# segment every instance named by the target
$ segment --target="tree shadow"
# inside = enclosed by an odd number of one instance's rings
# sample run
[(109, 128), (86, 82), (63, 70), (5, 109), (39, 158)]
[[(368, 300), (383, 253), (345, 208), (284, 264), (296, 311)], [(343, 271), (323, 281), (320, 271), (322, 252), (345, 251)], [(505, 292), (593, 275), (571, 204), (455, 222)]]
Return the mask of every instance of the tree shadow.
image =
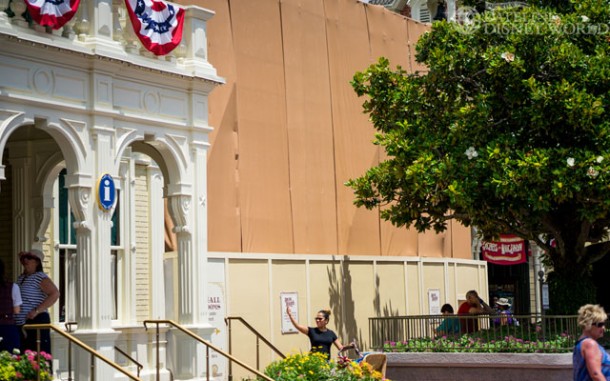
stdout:
[[(355, 302), (353, 297), (352, 282), (352, 278), (349, 267), (349, 257), (344, 256), (342, 261), (336, 261), (334, 257), (331, 266), (327, 268), (327, 272), (329, 283), (329, 294), (330, 306), (332, 314), (335, 318), (336, 326), (339, 336), (347, 335), (341, 339), (348, 341), (343, 344), (357, 338), (358, 330), (357, 322), (355, 318)], [(337, 263), (342, 267), (338, 269)]]
[[(382, 343), (391, 338), (400, 337), (404, 337), (405, 328), (400, 320), (390, 320), (383, 323), (382, 319), (375, 319), (369, 324), (371, 343)], [(375, 313), (375, 317), (380, 318), (384, 318), (400, 316), (398, 308), (393, 308), (391, 298), (382, 308), (381, 304), (380, 285), (380, 277), (376, 273), (375, 278), (375, 296), (373, 301)], [(382, 324), (385, 329), (378, 329)], [(389, 335), (389, 337), (383, 337), (384, 333)]]
[[(355, 317), (355, 305), (352, 274), (351, 276), (349, 257), (344, 256), (342, 261), (337, 260), (333, 257), (331, 265), (327, 268), (327, 272), (329, 283), (329, 299), (332, 316), (335, 316), (335, 323), (339, 336), (347, 336), (341, 337), (344, 346), (353, 340), (357, 341), (361, 350), (367, 348), (370, 343), (370, 338), (363, 337), (362, 329), (358, 328), (358, 323)], [(400, 315), (398, 308), (394, 308), (391, 300), (382, 306), (380, 291), (380, 279), (379, 275), (375, 275), (374, 297), (372, 301), (375, 317), (391, 317)], [(404, 328), (400, 322), (391, 323), (391, 331), (395, 334), (401, 335), (404, 332)], [(378, 333), (372, 328), (369, 328), (374, 332), (370, 332), (371, 338)], [(377, 341), (382, 338), (376, 338)]]

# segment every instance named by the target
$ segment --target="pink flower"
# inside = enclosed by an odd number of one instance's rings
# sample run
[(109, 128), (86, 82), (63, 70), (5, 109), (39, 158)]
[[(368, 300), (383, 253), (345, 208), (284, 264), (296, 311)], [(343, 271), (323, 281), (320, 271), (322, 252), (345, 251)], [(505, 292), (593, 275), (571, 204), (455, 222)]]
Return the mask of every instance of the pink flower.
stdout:
[(47, 353), (43, 351), (40, 352), (40, 353), (44, 359), (48, 361), (52, 360), (52, 355)]

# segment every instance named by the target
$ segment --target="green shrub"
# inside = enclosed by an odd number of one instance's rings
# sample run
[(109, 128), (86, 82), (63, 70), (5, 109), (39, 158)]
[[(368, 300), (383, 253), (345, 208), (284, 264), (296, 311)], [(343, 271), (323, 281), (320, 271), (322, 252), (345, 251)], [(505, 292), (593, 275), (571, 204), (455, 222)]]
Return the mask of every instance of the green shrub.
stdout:
[(383, 380), (380, 372), (376, 371), (368, 364), (363, 362), (359, 364), (350, 360), (346, 357), (339, 356), (337, 361), (331, 360), (330, 362), (325, 355), (320, 353), (308, 353), (302, 354), (300, 353), (289, 356), (284, 359), (276, 361), (266, 367), (264, 374), (276, 381), (376, 381)]
[(566, 334), (556, 334), (550, 337), (542, 339), (535, 336), (526, 338), (518, 337), (513, 335), (499, 336), (492, 336), (497, 338), (487, 339), (491, 336), (485, 334), (485, 332), (478, 332), (474, 334), (466, 334), (454, 337), (446, 336), (438, 338), (421, 338), (398, 342), (387, 341), (384, 345), (383, 352), (471, 352), (494, 353), (562, 353), (571, 352), (574, 344), (574, 338)]

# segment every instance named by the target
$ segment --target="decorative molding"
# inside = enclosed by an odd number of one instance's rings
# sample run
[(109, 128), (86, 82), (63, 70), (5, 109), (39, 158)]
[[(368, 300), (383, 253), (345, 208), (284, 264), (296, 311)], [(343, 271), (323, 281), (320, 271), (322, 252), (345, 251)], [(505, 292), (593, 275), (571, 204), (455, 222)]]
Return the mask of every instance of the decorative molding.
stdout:
[(34, 239), (35, 242), (47, 242), (46, 232), (48, 228), (52, 215), (51, 210), (53, 209), (49, 208), (41, 207), (43, 208), (37, 208), (34, 213), (34, 222), (36, 227), (37, 227)]
[(32, 123), (32, 120), (25, 120), (25, 113), (16, 111), (6, 110), (0, 110), (0, 162), (3, 162), (4, 149), (7, 143), (8, 139), (14, 130), (27, 123)]
[(85, 130), (87, 125), (84, 121), (71, 120), (69, 119), (63, 118), (59, 120), (63, 125), (56, 130), (60, 131), (67, 138), (68, 142), (72, 145), (73, 151), (76, 155), (79, 160), (79, 169), (84, 164), (84, 160), (86, 159), (88, 151), (81, 137)]
[(183, 169), (186, 169), (188, 165), (187, 164), (188, 160), (186, 152), (183, 148), (187, 141), (187, 137), (178, 135), (166, 134), (165, 136), (166, 138), (167, 146), (173, 151), (176, 158), (179, 159), (180, 164)]
[(170, 212), (175, 223), (175, 226), (173, 230), (176, 234), (191, 234), (191, 230), (189, 226), (189, 215), (191, 200), (191, 195), (175, 195), (169, 197), (169, 202)]
[(73, 227), (78, 230), (84, 229), (87, 230), (92, 230), (88, 222), (89, 206), (91, 195), (91, 187), (76, 186), (68, 189), (68, 197), (71, 208), (75, 218), (75, 222), (73, 223)]

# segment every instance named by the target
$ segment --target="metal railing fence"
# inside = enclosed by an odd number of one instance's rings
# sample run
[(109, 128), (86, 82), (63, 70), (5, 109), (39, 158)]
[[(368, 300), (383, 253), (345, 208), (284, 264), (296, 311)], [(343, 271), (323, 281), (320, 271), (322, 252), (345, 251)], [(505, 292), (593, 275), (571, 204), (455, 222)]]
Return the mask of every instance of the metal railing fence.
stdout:
[(205, 380), (210, 381), (210, 350), (214, 351), (227, 359), (232, 363), (233, 362), (257, 376), (257, 379), (261, 379), (267, 381), (275, 381), (258, 370), (250, 366), (195, 334), (181, 325), (171, 320), (145, 320), (143, 323), (145, 328), (148, 329), (148, 324), (156, 324), (156, 357), (157, 361), (156, 366), (156, 381), (160, 381), (161, 379), (160, 371), (161, 367), (160, 360), (160, 349), (159, 345), (160, 341), (160, 335), (159, 326), (162, 324), (173, 328), (179, 331), (205, 346), (205, 357), (206, 373)]
[(581, 332), (577, 324), (577, 315), (566, 316), (533, 314), (529, 315), (425, 315), (382, 317), (369, 318), (369, 327), (371, 348), (378, 351), (409, 352), (536, 352), (547, 353), (571, 351)]
[[(110, 359), (99, 353), (94, 349), (82, 341), (67, 332), (65, 332), (59, 327), (52, 324), (26, 324), (22, 329), (32, 330), (36, 330), (37, 344), (37, 356), (40, 356), (40, 347), (41, 341), (40, 334), (40, 330), (45, 329), (54, 331), (57, 335), (62, 337), (67, 340), (69, 344), (67, 356), (69, 360), (68, 365), (68, 380), (70, 381), (74, 380), (73, 375), (74, 371), (71, 360), (72, 354), (72, 343), (82, 350), (90, 354), (90, 366), (91, 372), (88, 379), (91, 381), (95, 381), (95, 376), (96, 360), (99, 360), (105, 363), (116, 371), (122, 374), (123, 377), (130, 380), (139, 381), (141, 380), (139, 376), (135, 376), (130, 373), (118, 365)], [(40, 369), (37, 370), (37, 380), (40, 380)]]
[[(257, 330), (244, 319), (238, 316), (228, 316), (224, 318), (228, 328), (228, 353), (233, 356), (232, 326), (232, 322), (235, 321), (239, 322), (246, 328), (255, 336), (256, 340), (256, 369), (260, 371), (260, 342), (262, 341), (265, 345), (276, 353), (282, 359), (287, 357), (274, 345)], [(233, 373), (232, 362), (229, 362), (229, 366), (228, 375), (229, 380), (233, 380)]]

